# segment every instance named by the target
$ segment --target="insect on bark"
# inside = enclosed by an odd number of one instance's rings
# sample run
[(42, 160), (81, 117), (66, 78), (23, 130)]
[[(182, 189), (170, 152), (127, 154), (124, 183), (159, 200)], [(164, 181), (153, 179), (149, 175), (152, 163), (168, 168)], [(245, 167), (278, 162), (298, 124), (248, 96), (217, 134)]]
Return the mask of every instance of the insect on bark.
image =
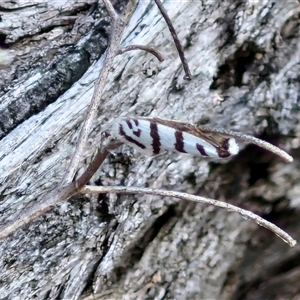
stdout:
[(139, 118), (129, 117), (127, 118), (119, 118), (114, 121), (111, 128), (111, 135), (115, 138), (133, 147), (138, 151), (150, 156), (154, 156), (162, 153), (167, 150), (177, 152), (216, 158), (226, 158), (238, 153), (239, 148), (234, 138), (219, 133), (207, 132), (201, 131), (201, 127), (193, 124), (157, 118)]

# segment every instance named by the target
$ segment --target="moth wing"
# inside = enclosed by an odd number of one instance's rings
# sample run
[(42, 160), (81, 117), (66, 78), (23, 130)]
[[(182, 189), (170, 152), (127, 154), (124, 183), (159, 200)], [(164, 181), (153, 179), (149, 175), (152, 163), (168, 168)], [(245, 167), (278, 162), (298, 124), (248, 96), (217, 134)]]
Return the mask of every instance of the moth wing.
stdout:
[(113, 136), (124, 143), (129, 145), (138, 151), (148, 156), (152, 156), (154, 155), (153, 151), (151, 134), (150, 129), (149, 121), (141, 119), (124, 118), (120, 118), (115, 120), (115, 121), (112, 125), (112, 129), (111, 129)]
[(138, 152), (150, 157), (154, 157), (159, 155), (161, 154), (154, 154), (153, 151), (151, 144), (150, 147), (147, 147), (143, 149), (139, 147), (134, 146), (136, 145), (131, 144), (132, 147)]
[[(234, 138), (229, 137), (223, 134), (219, 133), (213, 131), (208, 128), (200, 127), (202, 126), (183, 122), (171, 120), (162, 119), (158, 118), (154, 118), (155, 122), (167, 126), (171, 127), (179, 131), (181, 131), (197, 137), (209, 144), (209, 146), (204, 143), (204, 146), (211, 155), (207, 156), (214, 156), (222, 158), (229, 157), (229, 156), (237, 154), (239, 150), (239, 148)], [(215, 148), (217, 152), (217, 156), (214, 154), (215, 152), (213, 148)]]
[(204, 128), (200, 126), (195, 125), (196, 130), (198, 135), (200, 136), (217, 149), (220, 158), (224, 158), (237, 154), (239, 151), (239, 147), (234, 138), (227, 136), (223, 134), (219, 133), (213, 131), (208, 128)]
[(156, 156), (167, 150), (185, 153), (221, 158), (225, 158), (238, 153), (239, 148), (234, 138), (222, 134), (201, 126), (188, 123), (157, 118), (145, 118), (141, 117), (137, 118), (132, 117), (117, 119), (113, 127), (112, 132), (114, 136), (123, 142), (130, 145), (139, 152), (149, 156)]

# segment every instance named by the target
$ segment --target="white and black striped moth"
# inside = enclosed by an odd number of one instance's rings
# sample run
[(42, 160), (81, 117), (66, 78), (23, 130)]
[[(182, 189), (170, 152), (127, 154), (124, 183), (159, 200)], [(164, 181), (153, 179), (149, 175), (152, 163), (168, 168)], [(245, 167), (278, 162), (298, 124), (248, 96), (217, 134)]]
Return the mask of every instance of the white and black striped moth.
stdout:
[(216, 158), (226, 158), (238, 153), (239, 148), (234, 138), (218, 133), (206, 131), (202, 131), (200, 126), (194, 125), (187, 123), (156, 118), (126, 117), (114, 120), (111, 129), (111, 135), (118, 140), (133, 147), (138, 151), (150, 156), (154, 156), (162, 153), (167, 150), (177, 152)]
[(114, 120), (109, 131), (105, 131), (105, 137), (110, 136), (123, 143), (131, 146), (138, 151), (150, 156), (154, 156), (162, 153), (166, 150), (183, 153), (198, 155), (215, 158), (228, 158), (238, 153), (239, 147), (236, 142), (235, 138), (241, 139), (259, 146), (279, 156), (287, 162), (292, 162), (293, 158), (289, 154), (275, 146), (267, 142), (247, 134), (225, 130), (226, 129), (209, 128), (198, 125), (182, 122), (157, 118), (131, 117), (123, 117)]

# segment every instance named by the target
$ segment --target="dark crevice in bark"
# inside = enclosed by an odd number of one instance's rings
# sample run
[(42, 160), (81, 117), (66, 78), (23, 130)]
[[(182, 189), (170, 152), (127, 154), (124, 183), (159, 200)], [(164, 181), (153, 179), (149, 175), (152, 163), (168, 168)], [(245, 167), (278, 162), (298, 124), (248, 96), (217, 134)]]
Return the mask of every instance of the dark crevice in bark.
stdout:
[(187, 174), (184, 179), (184, 180), (190, 184), (191, 186), (195, 187), (197, 183), (196, 182), (196, 178), (197, 180), (195, 173), (193, 172), (188, 174)]
[[(50, 296), (51, 290), (47, 291), (44, 295), (44, 299), (50, 299)], [(57, 298), (56, 296), (56, 299), (59, 299), (59, 294)], [(39, 297), (34, 297), (37, 298)]]
[(270, 163), (255, 163), (253, 162), (250, 166), (250, 174), (249, 172), (250, 178), (249, 176), (248, 183), (249, 187), (254, 185), (255, 183), (261, 179), (263, 179), (268, 178), (269, 174), (268, 169), (270, 165)]
[[(101, 221), (109, 223), (114, 219), (114, 215), (109, 213), (109, 199), (108, 194), (99, 194), (97, 198), (98, 202), (98, 207), (97, 205), (96, 210), (99, 214), (99, 218), (101, 218)], [(95, 181), (95, 185), (98, 186), (103, 186), (102, 182), (100, 178), (99, 178)]]
[(92, 63), (91, 56), (95, 59), (102, 55), (107, 48), (108, 34), (107, 30), (109, 27), (106, 22), (100, 22), (97, 27), (85, 43), (81, 49), (74, 49), (72, 45), (64, 56), (54, 62), (49, 68), (45, 70), (41, 80), (37, 84), (27, 91), (20, 97), (16, 99), (12, 99), (6, 108), (0, 111), (0, 132), (4, 131), (0, 139), (2, 138), (18, 125), (27, 119), (43, 110), (47, 106), (55, 101), (76, 82), (79, 80)]
[(95, 251), (99, 257), (99, 259), (96, 259), (90, 272), (84, 288), (82, 293), (93, 292), (94, 283), (97, 272), (99, 266), (106, 254), (109, 250), (111, 245), (112, 240), (111, 237), (119, 226), (119, 224), (116, 220), (111, 217), (113, 216), (109, 214), (105, 216), (102, 215), (101, 221), (107, 222), (108, 224), (106, 227), (105, 233), (102, 234), (101, 245), (100, 251), (95, 249)]
[(22, 6), (18, 5), (18, 7), (14, 8), (7, 8), (0, 6), (0, 12), (8, 13), (11, 12), (16, 12), (22, 10), (28, 9), (28, 8), (36, 6), (36, 4), (30, 4)]
[[(249, 85), (254, 87), (258, 85), (262, 80), (266, 80), (266, 78), (259, 78), (261, 77), (265, 77), (263, 73), (259, 69), (261, 62), (261, 57), (265, 54), (264, 50), (259, 48), (254, 42), (250, 41), (245, 43), (231, 56), (220, 66), (218, 72), (215, 77), (213, 82), (210, 87), (211, 90), (220, 90), (223, 92), (227, 90), (233, 86), (240, 87), (244, 85)], [(250, 72), (249, 77), (245, 83), (243, 77), (246, 72)]]
[[(115, 184), (117, 184), (122, 186), (126, 186), (127, 184), (127, 178), (130, 173), (130, 166), (132, 165), (130, 157), (125, 153), (119, 152), (118, 152), (108, 156), (108, 163), (113, 167), (114, 173), (113, 177), (115, 178), (119, 177), (119, 182)], [(120, 175), (120, 170), (122, 175), (123, 176), (118, 176), (119, 173)]]
[(300, 12), (296, 13), (285, 22), (282, 27), (280, 31), (280, 35), (282, 39), (285, 43), (290, 44), (293, 40), (298, 38), (300, 35)]
[[(278, 199), (275, 199), (274, 203), (272, 202), (270, 206), (271, 206), (271, 210), (270, 211), (266, 213), (262, 213), (261, 216), (267, 220), (276, 224), (278, 224), (282, 227), (286, 228), (292, 225), (293, 223), (293, 219), (297, 219), (298, 211), (294, 209), (292, 209), (288, 207), (289, 203), (285, 203), (286, 199), (282, 197)], [(300, 265), (300, 261), (297, 261), (299, 262), (295, 265)]]
[[(246, 188), (254, 188), (258, 185), (263, 184), (270, 184), (270, 179), (272, 166), (278, 162), (280, 162), (280, 158), (271, 153), (266, 150), (250, 144), (243, 149), (226, 164), (221, 164), (213, 162), (210, 163), (210, 174), (208, 179), (208, 183), (205, 188), (208, 192), (208, 196), (212, 198), (218, 198), (222, 196), (227, 199), (231, 199), (235, 202), (230, 202), (249, 210), (248, 203), (259, 203), (264, 206), (269, 206), (276, 203), (276, 197), (273, 203), (262, 198), (258, 198), (254, 195), (247, 201), (238, 198), (240, 193), (241, 195)], [(280, 137), (274, 134), (268, 135), (264, 133), (258, 137), (271, 143), (278, 146), (279, 144)], [(210, 192), (215, 190), (214, 186), (215, 178), (218, 177), (224, 179), (215, 193), (211, 194)], [(280, 201), (284, 201), (287, 199), (280, 199)]]
[[(53, 299), (56, 300), (62, 299), (65, 285), (64, 281), (63, 283), (60, 284), (57, 288), (57, 292), (55, 296), (57, 296)], [(45, 299), (47, 299), (46, 297)], [(38, 296), (37, 297), (38, 299)]]
[(113, 272), (118, 280), (126, 273), (126, 270), (132, 266), (137, 262), (139, 262), (148, 245), (153, 241), (169, 221), (175, 217), (178, 213), (174, 205), (170, 205), (164, 214), (158, 217), (149, 229), (145, 232), (144, 236), (134, 243), (134, 246), (127, 250), (128, 257), (125, 261), (126, 261), (126, 268), (125, 266), (114, 268)]
[[(253, 299), (252, 293), (262, 289), (266, 289), (272, 283), (272, 279), (286, 274), (294, 270), (298, 267), (300, 259), (300, 253), (295, 253), (291, 255), (283, 258), (280, 258), (272, 264), (267, 267), (260, 269), (259, 272), (255, 271), (255, 276), (250, 276), (249, 280), (240, 284), (231, 299), (233, 300), (246, 299)], [(277, 287), (280, 294), (281, 285)], [(270, 298), (263, 298), (266, 299), (274, 299), (270, 294)], [(287, 282), (282, 282), (282, 288), (286, 283)], [(267, 296), (265, 293), (261, 294)]]
[[(248, 85), (254, 88), (259, 85), (262, 81), (268, 81), (270, 75), (278, 72), (289, 60), (296, 50), (292, 48), (296, 46), (300, 30), (299, 13), (285, 22), (281, 29), (280, 33), (274, 35), (272, 42), (272, 48), (267, 52), (263, 49), (261, 49), (252, 41), (245, 42), (234, 54), (227, 58), (225, 62), (220, 66), (218, 72), (215, 77), (213, 82), (210, 87), (211, 90), (215, 90), (219, 89), (223, 92), (229, 89), (233, 86), (239, 87)], [(224, 34), (226, 37), (224, 43), (220, 49), (234, 42), (234, 28), (230, 24), (230, 20), (225, 20), (220, 20), (221, 23), (225, 22)], [(286, 47), (288, 43), (291, 47)]]
[(223, 30), (220, 30), (220, 34), (218, 38), (219, 47), (219, 51), (221, 51), (228, 46), (232, 45), (235, 43), (236, 39), (236, 33), (238, 30), (237, 26), (236, 17), (239, 13), (245, 9), (245, 1), (241, 0), (239, 1), (232, 1), (232, 4), (227, 7), (229, 8), (225, 10), (222, 18), (218, 18), (216, 21), (218, 25)]
[[(95, 274), (100, 263), (102, 259), (102, 258), (99, 257), (99, 260), (94, 264), (86, 281), (86, 284), (82, 291), (82, 295), (89, 294), (93, 293), (93, 287), (95, 276)], [(58, 299), (60, 299), (59, 297)]]
[[(0, 32), (0, 48), (4, 49), (8, 49), (9, 47), (9, 45), (5, 42), (7, 35), (3, 33)], [(1, 23), (1, 18), (0, 21)]]
[[(38, 155), (34, 157), (31, 161), (32, 166), (39, 163), (46, 157), (52, 155), (53, 151), (54, 150), (55, 150), (57, 145), (57, 141), (53, 141), (53, 143), (49, 143), (47, 148), (44, 148)], [(0, 160), (4, 158), (5, 157), (0, 156)]]
[(111, 1), (114, 7), (114, 8), (118, 13), (122, 13), (128, 2), (128, 0), (115, 0)]

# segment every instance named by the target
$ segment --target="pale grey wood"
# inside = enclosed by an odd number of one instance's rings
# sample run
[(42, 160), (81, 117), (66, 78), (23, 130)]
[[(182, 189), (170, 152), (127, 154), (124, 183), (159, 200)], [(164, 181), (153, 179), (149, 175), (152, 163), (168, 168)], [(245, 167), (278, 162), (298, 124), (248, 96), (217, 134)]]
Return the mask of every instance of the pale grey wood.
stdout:
[[(120, 196), (108, 195), (108, 214), (97, 209), (99, 205), (96, 197), (78, 197), (42, 216), (0, 243), (1, 271), (0, 299), (75, 299), (89, 296), (92, 291), (100, 294), (99, 299), (229, 299), (247, 275), (242, 267), (247, 261), (249, 239), (260, 256), (258, 244), (261, 236), (271, 244), (269, 255), (292, 255), (296, 252), (260, 228), (236, 215), (209, 207), (148, 196)], [(281, 135), (280, 146), (292, 151), (299, 147), (299, 83), (298, 79), (300, 61), (299, 36), (291, 36), (288, 31), (299, 12), (299, 4), (295, 1), (246, 1), (237, 6), (235, 1), (186, 2), (168, 1), (164, 4), (183, 44), (193, 77), (191, 82), (184, 82), (181, 64), (167, 28), (154, 4), (142, 0), (125, 34), (123, 45), (140, 44), (156, 47), (166, 58), (162, 64), (148, 53), (137, 51), (126, 53), (116, 58), (94, 128), (84, 155), (81, 172), (95, 152), (100, 139), (100, 131), (116, 116), (131, 114), (162, 117), (194, 122), (207, 120), (207, 124), (258, 135), (264, 131)], [(4, 224), (33, 201), (40, 198), (60, 181), (72, 153), (87, 104), (91, 97), (94, 82), (101, 67), (101, 58), (66, 92), (54, 102), (19, 125), (0, 141), (0, 166), (1, 224)], [(274, 158), (268, 165), (269, 176), (248, 187), (248, 181), (251, 176), (246, 157), (242, 155), (229, 162), (210, 164), (208, 160), (183, 155), (167, 154), (153, 159), (144, 157), (127, 147), (121, 147), (122, 155), (109, 158), (97, 175), (103, 184), (145, 186), (174, 189), (214, 197), (227, 201), (239, 201), (243, 206), (253, 198), (262, 198), (270, 203), (259, 204), (255, 201), (252, 207), (262, 213), (268, 213), (274, 200), (283, 199), (283, 203), (291, 202), (293, 208), (298, 208), (299, 172), (297, 161), (289, 166)], [(251, 43), (257, 46), (256, 58), (242, 75), (242, 84), (221, 89), (210, 89), (221, 65), (230, 60), (241, 64), (236, 55), (238, 49)], [(16, 98), (43, 76), (43, 72), (35, 72), (18, 80), (0, 100), (0, 105), (8, 102), (12, 93)], [(292, 225), (286, 225), (292, 235), (300, 236), (296, 219)], [(229, 25), (234, 25), (233, 38), (223, 45)], [(270, 75), (261, 76), (265, 68), (270, 68)], [(25, 22), (23, 15), (18, 17), (21, 25)], [(258, 266), (269, 265), (264, 259)], [(263, 155), (265, 161), (273, 155)], [(17, 33), (11, 33), (12, 41)], [(259, 83), (256, 77), (263, 78)]]
[[(2, 17), (2, 22), (0, 22), (0, 31), (5, 34), (7, 34), (7, 42), (13, 42), (27, 35), (33, 36), (40, 33), (41, 31), (51, 27), (58, 27), (69, 19), (76, 19), (76, 12), (81, 9), (89, 5), (97, 3), (95, 0), (88, 0), (84, 1), (78, 0), (61, 0), (55, 1), (33, 0), (24, 1), (22, 0), (13, 1), (7, 0), (3, 0), (0, 5)], [(62, 17), (67, 11), (69, 13)]]

